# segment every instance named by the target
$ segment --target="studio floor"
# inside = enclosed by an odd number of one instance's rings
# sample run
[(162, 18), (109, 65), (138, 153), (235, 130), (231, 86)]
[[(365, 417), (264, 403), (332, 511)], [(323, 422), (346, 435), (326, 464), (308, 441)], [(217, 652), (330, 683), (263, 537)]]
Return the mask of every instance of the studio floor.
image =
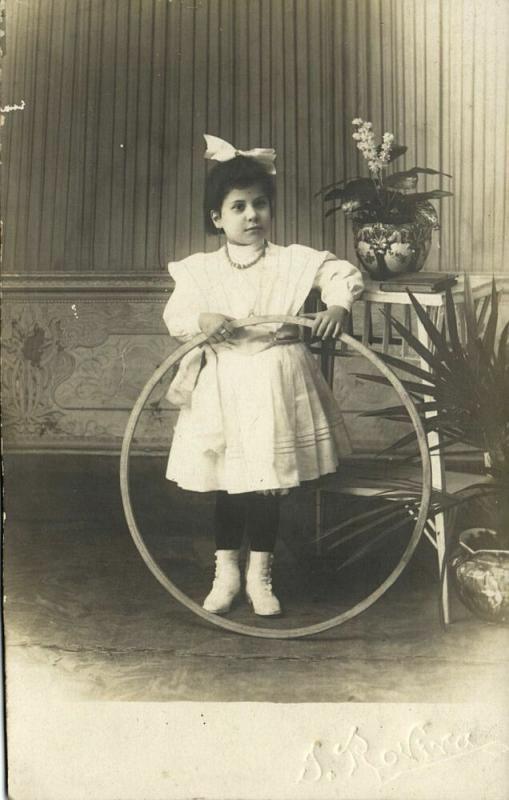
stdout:
[[(479, 622), (452, 596), (452, 624), (443, 631), (438, 618), (436, 565), (428, 542), (421, 542), (409, 566), (395, 584), (371, 608), (345, 624), (310, 638), (282, 640), (241, 636), (210, 625), (173, 599), (150, 573), (134, 545), (123, 517), (118, 484), (118, 458), (110, 456), (7, 455), (5, 459), (4, 610), (7, 686), (13, 674), (35, 669), (72, 698), (94, 700), (172, 701), (177, 700), (299, 702), (489, 702), (508, 686), (508, 628)], [(137, 497), (146, 529), (155, 533), (154, 549), (181, 574), (184, 589), (199, 602), (210, 581), (210, 567), (206, 564), (212, 544), (202, 545), (200, 524), (187, 522), (188, 501), (175, 514), (171, 508), (162, 511), (150, 478), (155, 462), (137, 465), (139, 484)], [(310, 602), (295, 585), (295, 574), (283, 566), (275, 574), (275, 583), (285, 600), (285, 617), (277, 624), (295, 626), (318, 620), (316, 614), (333, 615), (330, 596)], [(242, 622), (260, 624), (242, 602), (232, 616)], [(302, 518), (288, 500), (287, 515)], [(165, 546), (169, 519), (175, 527)]]

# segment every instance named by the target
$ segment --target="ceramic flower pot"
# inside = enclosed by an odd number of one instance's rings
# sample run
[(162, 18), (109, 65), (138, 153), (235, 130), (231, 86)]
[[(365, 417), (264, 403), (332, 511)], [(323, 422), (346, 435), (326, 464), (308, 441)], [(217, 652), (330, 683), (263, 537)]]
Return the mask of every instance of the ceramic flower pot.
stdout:
[(354, 242), (356, 253), (361, 264), (372, 278), (386, 280), (399, 274), (416, 272), (421, 270), (429, 253), (432, 239), (433, 224), (421, 218), (411, 222), (399, 224), (388, 224), (376, 222), (366, 223), (353, 222)]
[(500, 547), (500, 537), (495, 530), (474, 528), (463, 531), (460, 535), (459, 540), (461, 551), (452, 558), (449, 564), (454, 584), (460, 598), (467, 608), (484, 621), (509, 623), (509, 550)]

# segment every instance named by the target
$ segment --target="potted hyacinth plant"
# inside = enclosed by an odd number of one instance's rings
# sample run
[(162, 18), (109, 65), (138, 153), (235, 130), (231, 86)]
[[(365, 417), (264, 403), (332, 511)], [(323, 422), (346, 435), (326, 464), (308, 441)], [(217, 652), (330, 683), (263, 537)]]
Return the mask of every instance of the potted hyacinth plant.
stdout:
[(356, 117), (352, 123), (355, 129), (352, 135), (368, 166), (369, 176), (342, 180), (329, 185), (319, 191), (325, 202), (334, 202), (334, 206), (325, 212), (326, 217), (341, 211), (352, 220), (356, 253), (361, 264), (373, 279), (388, 279), (402, 273), (416, 272), (422, 268), (430, 250), (433, 230), (439, 228), (437, 212), (430, 201), (452, 196), (451, 192), (440, 189), (424, 192), (416, 192), (419, 175), (451, 175), (426, 167), (414, 167), (408, 170), (386, 174), (387, 168), (407, 151), (408, 147), (396, 143), (392, 133), (385, 132), (380, 143), (376, 143), (372, 123)]

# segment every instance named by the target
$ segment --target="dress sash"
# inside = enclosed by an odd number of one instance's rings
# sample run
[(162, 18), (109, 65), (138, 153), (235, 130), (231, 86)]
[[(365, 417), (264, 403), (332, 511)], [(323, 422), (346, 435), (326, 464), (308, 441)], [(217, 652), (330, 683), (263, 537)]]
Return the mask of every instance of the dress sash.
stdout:
[(271, 347), (293, 344), (301, 341), (298, 325), (282, 325), (276, 332), (258, 331), (258, 336), (245, 339), (238, 346), (231, 340), (216, 344), (206, 343), (199, 348), (190, 351), (182, 360), (176, 375), (169, 387), (166, 397), (171, 404), (180, 408), (193, 408), (197, 425), (201, 434), (204, 452), (220, 453), (225, 450), (224, 427), (218, 375), (218, 355), (220, 351), (240, 347), (247, 355), (253, 355)]

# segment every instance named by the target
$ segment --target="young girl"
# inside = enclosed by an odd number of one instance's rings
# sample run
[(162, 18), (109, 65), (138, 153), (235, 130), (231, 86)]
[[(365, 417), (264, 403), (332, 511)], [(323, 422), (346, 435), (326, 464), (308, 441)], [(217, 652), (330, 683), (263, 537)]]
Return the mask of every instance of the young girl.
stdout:
[(315, 337), (339, 337), (346, 315), (364, 287), (359, 269), (327, 252), (299, 245), (280, 247), (268, 241), (274, 200), (274, 151), (263, 149), (241, 152), (217, 137), (205, 136), (208, 148), (205, 157), (217, 161), (206, 177), (204, 206), (206, 232), (225, 235), (225, 244), (213, 253), (198, 253), (168, 267), (176, 285), (163, 316), (171, 335), (185, 341), (202, 332), (209, 336), (205, 347), (191, 351), (182, 361), (167, 397), (182, 408), (174, 432), (166, 476), (186, 490), (217, 493), (215, 517), (216, 571), (212, 588), (202, 607), (216, 614), (227, 613), (240, 590), (239, 550), (245, 532), (251, 549), (246, 570), (246, 594), (256, 614), (267, 616), (281, 613), (280, 603), (271, 588), (271, 566), (279, 519), (279, 495), (300, 484), (336, 470), (340, 454), (351, 452), (341, 412), (315, 361), (293, 326), (264, 324), (233, 330), (231, 319), (267, 315), (297, 315), (311, 289), (318, 288), (327, 310), (317, 314), (311, 331)]

